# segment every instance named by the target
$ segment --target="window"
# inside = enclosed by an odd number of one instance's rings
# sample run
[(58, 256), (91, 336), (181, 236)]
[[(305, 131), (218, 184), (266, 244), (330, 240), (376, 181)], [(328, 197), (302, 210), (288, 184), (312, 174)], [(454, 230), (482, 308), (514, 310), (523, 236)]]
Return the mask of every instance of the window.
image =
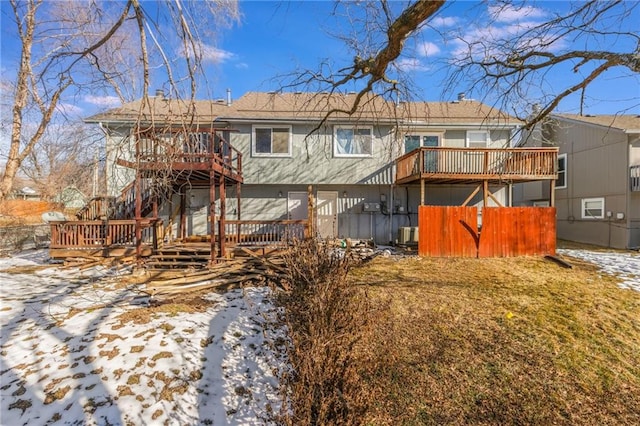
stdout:
[(486, 148), (489, 144), (490, 140), (489, 136), (489, 132), (485, 131), (467, 131), (466, 138), (466, 146), (470, 148)]
[(600, 219), (604, 218), (604, 198), (587, 198), (581, 200), (582, 219)]
[(257, 156), (284, 157), (291, 156), (291, 126), (253, 126), (253, 132), (252, 155)]
[(419, 134), (417, 135), (405, 135), (405, 153), (408, 153), (420, 147), (436, 147), (440, 145), (440, 134)]
[(334, 129), (334, 156), (339, 157), (368, 157), (372, 155), (372, 128), (368, 127), (362, 128), (341, 126)]
[(556, 181), (555, 189), (562, 189), (567, 188), (567, 178), (566, 174), (567, 168), (567, 153), (558, 155), (558, 164), (557, 171), (558, 177)]

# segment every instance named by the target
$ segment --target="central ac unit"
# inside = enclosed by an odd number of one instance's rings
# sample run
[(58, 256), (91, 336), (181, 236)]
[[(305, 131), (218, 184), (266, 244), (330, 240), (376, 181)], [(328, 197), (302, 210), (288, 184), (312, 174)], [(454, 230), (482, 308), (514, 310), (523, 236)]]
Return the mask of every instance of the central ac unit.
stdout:
[(398, 243), (402, 245), (411, 244), (418, 244), (418, 227), (400, 227), (398, 230)]

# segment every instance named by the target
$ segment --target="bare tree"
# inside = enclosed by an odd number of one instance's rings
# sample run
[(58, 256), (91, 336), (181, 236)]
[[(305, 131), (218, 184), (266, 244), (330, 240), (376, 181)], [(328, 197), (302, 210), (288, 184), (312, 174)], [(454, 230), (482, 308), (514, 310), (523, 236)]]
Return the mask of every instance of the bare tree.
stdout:
[[(446, 19), (440, 14), (447, 10), (444, 2), (421, 0), (404, 3), (381, 0), (376, 2), (336, 2), (334, 13), (340, 21), (347, 21), (350, 26), (334, 35), (343, 41), (351, 53), (352, 61), (348, 66), (337, 67), (327, 59), (315, 70), (297, 70), (283, 78), (282, 88), (302, 88), (332, 93), (356, 90), (357, 95), (354, 102), (346, 108), (332, 109), (325, 118), (337, 113), (354, 114), (370, 94), (390, 100), (412, 100), (414, 92), (410, 74), (406, 72), (407, 61), (417, 61), (407, 49), (408, 42), (423, 43), (425, 30), (435, 30), (443, 44), (457, 47), (448, 57), (436, 59), (428, 58), (424, 67), (448, 69), (448, 75), (441, 83), (444, 95), (449, 97), (456, 88), (462, 87), (477, 94), (481, 99), (492, 99), (490, 103), (529, 121), (530, 127), (544, 118), (567, 96), (584, 90), (609, 69), (622, 68), (635, 76), (640, 70), (640, 37), (634, 27), (637, 23), (638, 2), (592, 0), (565, 4), (569, 9), (561, 15), (551, 13), (511, 25), (502, 32), (490, 32), (489, 27), (506, 15), (523, 15), (536, 9), (534, 1), (491, 0), (480, 5), (469, 5), (468, 9), (483, 10), (484, 16), (455, 16), (457, 27), (438, 28), (434, 21)], [(560, 72), (570, 74), (558, 85), (548, 87), (543, 84), (549, 75)], [(532, 117), (530, 107), (534, 103), (541, 104), (538, 112)]]
[[(576, 92), (581, 93), (581, 111), (586, 90), (596, 79), (603, 78), (607, 71), (617, 67), (628, 74), (637, 76), (640, 72), (640, 35), (637, 31), (638, 2), (589, 0), (572, 4), (570, 10), (561, 15), (556, 13), (541, 20), (524, 20), (498, 35), (477, 33), (473, 36), (459, 34), (459, 56), (451, 61), (450, 86), (465, 81), (469, 88), (476, 89), (481, 93), (500, 93), (500, 106), (528, 121), (526, 127), (530, 128), (554, 111), (561, 101)], [(493, 20), (500, 19), (501, 15), (519, 13), (526, 17), (527, 13), (534, 10), (533, 2), (518, 2), (499, 0), (488, 6)], [(543, 83), (555, 74), (563, 76), (562, 82), (553, 81), (554, 87), (546, 87)], [(536, 111), (526, 108), (533, 104), (539, 105)], [(636, 106), (640, 105), (636, 91)]]
[[(195, 99), (198, 77), (203, 56), (207, 47), (203, 41), (224, 24), (237, 18), (237, 8), (235, 2), (219, 0), (205, 1), (171, 1), (146, 3), (135, 0), (112, 2), (92, 1), (90, 6), (81, 2), (46, 2), (42, 0), (10, 0), (8, 8), (16, 23), (15, 34), (20, 50), (20, 54), (10, 92), (12, 97), (10, 103), (3, 99), (3, 104), (10, 104), (11, 113), (8, 149), (5, 168), (0, 178), (0, 200), (6, 197), (23, 162), (43, 140), (47, 128), (51, 123), (64, 121), (65, 104), (84, 94), (115, 91), (121, 100), (139, 97), (146, 99), (154, 73), (159, 75), (173, 93), (190, 100)], [(141, 110), (148, 105), (148, 101), (142, 103)], [(10, 93), (3, 89), (3, 98)], [(186, 93), (181, 93), (186, 84)]]

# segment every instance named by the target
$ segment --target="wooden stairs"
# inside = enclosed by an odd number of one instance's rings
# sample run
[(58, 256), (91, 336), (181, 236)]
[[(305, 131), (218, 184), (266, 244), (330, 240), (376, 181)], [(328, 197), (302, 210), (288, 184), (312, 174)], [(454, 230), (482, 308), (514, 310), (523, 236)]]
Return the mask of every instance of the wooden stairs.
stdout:
[(211, 248), (203, 244), (196, 247), (184, 246), (167, 246), (157, 249), (155, 253), (148, 257), (145, 262), (148, 269), (153, 270), (191, 269), (204, 269), (208, 267), (211, 253)]

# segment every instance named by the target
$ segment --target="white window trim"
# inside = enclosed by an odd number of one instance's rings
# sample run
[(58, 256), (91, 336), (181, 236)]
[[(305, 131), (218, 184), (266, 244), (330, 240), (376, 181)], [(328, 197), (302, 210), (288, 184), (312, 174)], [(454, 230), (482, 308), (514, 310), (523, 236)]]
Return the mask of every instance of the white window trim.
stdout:
[[(486, 148), (490, 146), (491, 144), (491, 139), (490, 132), (486, 130), (467, 130), (466, 132), (465, 143), (465, 147), (470, 148), (474, 148), (470, 146), (470, 139), (469, 135), (472, 133), (482, 133), (486, 135), (486, 143), (484, 147)], [(475, 148), (479, 148), (480, 147), (475, 147)]]
[[(369, 158), (373, 157), (373, 126), (365, 126), (343, 125), (335, 125), (333, 131), (333, 153), (334, 157), (343, 158)], [(341, 129), (358, 129), (362, 130), (367, 129), (370, 131), (371, 139), (371, 154), (342, 154), (337, 152), (337, 131)]]
[(568, 172), (567, 174), (568, 168), (568, 164), (567, 155), (568, 154), (564, 153), (558, 155), (558, 164), (559, 166), (560, 159), (564, 157), (564, 185), (562, 186), (555, 186), (555, 189), (565, 189), (567, 188), (568, 176)]
[[(261, 124), (259, 125), (252, 125), (252, 130), (251, 151), (252, 157), (260, 157), (283, 158), (291, 158), (292, 154), (293, 142), (292, 127), (291, 125), (269, 124)], [(288, 153), (261, 153), (257, 152), (256, 147), (256, 129), (273, 129), (276, 128), (288, 128)]]
[[(605, 198), (603, 197), (597, 197), (595, 198), (585, 198), (581, 199), (581, 218), (584, 219), (604, 219), (605, 215)], [(602, 214), (599, 216), (590, 216), (585, 215), (585, 206), (587, 202), (595, 202), (593, 201), (598, 201), (602, 203)]]

